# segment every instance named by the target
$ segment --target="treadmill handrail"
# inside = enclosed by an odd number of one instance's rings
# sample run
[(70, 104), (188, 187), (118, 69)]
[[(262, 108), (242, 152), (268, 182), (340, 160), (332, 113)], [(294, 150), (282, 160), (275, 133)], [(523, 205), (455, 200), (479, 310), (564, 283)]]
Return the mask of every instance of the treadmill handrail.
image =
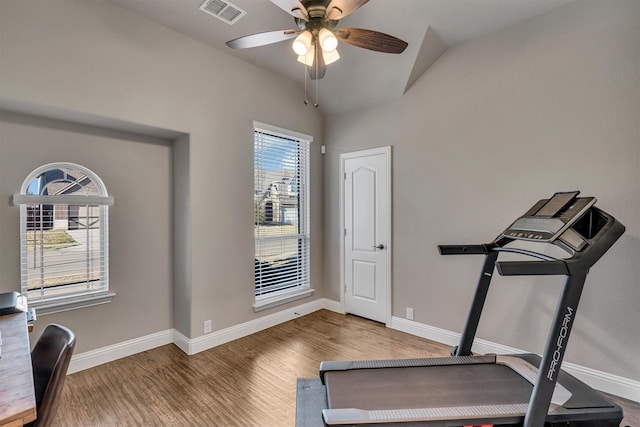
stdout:
[(483, 254), (487, 254), (491, 249), (484, 244), (473, 244), (471, 245), (438, 245), (438, 248), (441, 255), (460, 255)]
[(569, 275), (570, 273), (568, 266), (563, 260), (555, 260), (553, 261), (497, 261), (495, 265), (500, 275), (504, 276), (525, 275)]
[(503, 247), (493, 243), (491, 244), (467, 245), (439, 245), (438, 248), (441, 255), (454, 255), (487, 254), (491, 252), (504, 252), (518, 254), (540, 259), (542, 261), (497, 261), (495, 265), (499, 273), (504, 276), (513, 275), (569, 275), (569, 270), (564, 260), (530, 250), (519, 248)]

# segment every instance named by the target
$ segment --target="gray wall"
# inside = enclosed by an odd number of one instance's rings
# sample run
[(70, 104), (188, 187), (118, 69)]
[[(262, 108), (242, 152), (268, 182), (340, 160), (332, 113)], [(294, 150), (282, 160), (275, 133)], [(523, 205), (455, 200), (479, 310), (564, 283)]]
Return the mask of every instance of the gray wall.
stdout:
[[(118, 342), (123, 340), (122, 332), (126, 331), (130, 338), (142, 336), (172, 327), (171, 306), (172, 301), (171, 196), (171, 147), (167, 141), (120, 132), (15, 114), (4, 113), (0, 117), (0, 190), (3, 200), (8, 201), (11, 194), (18, 193), (26, 177), (39, 166), (56, 161), (66, 161), (79, 164), (90, 169), (102, 179), (111, 195), (115, 196), (116, 204), (109, 210), (110, 222), (110, 289), (118, 295), (112, 303), (43, 317), (36, 324), (36, 337), (50, 321), (73, 326), (73, 330), (82, 339), (77, 343), (80, 351), (104, 346), (105, 342)], [(19, 223), (19, 207), (3, 203), (0, 209), (0, 234), (2, 253), (0, 257), (1, 290), (20, 290)]]
[[(314, 296), (288, 305), (295, 305), (323, 296), (322, 169), (322, 118), (314, 108), (302, 108), (303, 90), (285, 79), (245, 63), (105, 1), (60, 0), (53, 2), (3, 0), (0, 5), (0, 102), (6, 108), (79, 122), (93, 121), (109, 127), (132, 128), (145, 132), (175, 135), (161, 163), (171, 178), (163, 178), (161, 191), (173, 200), (165, 203), (166, 215), (157, 232), (168, 242), (172, 260), (142, 257), (135, 242), (143, 239), (136, 229), (129, 233), (122, 245), (112, 238), (111, 256), (157, 269), (166, 276), (159, 284), (154, 276), (118, 270), (118, 263), (112, 264), (111, 283), (116, 292), (124, 287), (136, 287), (136, 295), (122, 291), (113, 303), (97, 308), (88, 308), (45, 317), (41, 322), (61, 322), (81, 331), (78, 351), (86, 351), (174, 327), (191, 339), (203, 334), (203, 320), (211, 319), (215, 331), (268, 315), (288, 306), (253, 313), (253, 120), (313, 135), (311, 159), (311, 191), (312, 285), (317, 291)], [(19, 290), (18, 247), (18, 209), (5, 203), (0, 204), (0, 246), (1, 252), (0, 291)], [(0, 168), (2, 179), (0, 199), (6, 200), (20, 189), (23, 178), (37, 166), (37, 157), (15, 140), (3, 136), (0, 140)], [(105, 161), (128, 155), (134, 144), (122, 143), (123, 151), (115, 150), (113, 144), (99, 141), (76, 149), (84, 155), (81, 163), (99, 173), (117, 201), (112, 212), (137, 212), (138, 205), (128, 203), (112, 182), (121, 171), (108, 169)], [(28, 143), (45, 160), (70, 160), (50, 151), (49, 141), (44, 135)], [(144, 153), (131, 157), (150, 177), (156, 173), (156, 163), (144, 161)], [(13, 135), (11, 127), (3, 122), (3, 128)], [(104, 160), (98, 157), (103, 150), (109, 154)], [(114, 234), (121, 223), (112, 224)]]
[[(581, 190), (583, 195), (597, 196), (599, 207), (614, 214), (627, 228), (625, 236), (591, 269), (565, 360), (640, 381), (640, 312), (637, 307), (640, 300), (640, 1), (581, 1), (467, 44), (449, 49), (399, 100), (377, 107), (326, 118), (325, 201), (327, 282), (331, 283), (328, 297), (339, 299), (339, 207), (337, 198), (339, 182), (339, 153), (380, 146), (393, 145), (393, 315), (404, 317), (406, 306), (415, 308), (415, 321), (460, 333), (482, 262), (481, 257), (440, 257), (437, 244), (489, 242), (536, 201), (558, 191)], [(558, 278), (499, 278), (495, 280), (478, 334), (479, 338), (530, 351), (541, 353), (562, 280)]]

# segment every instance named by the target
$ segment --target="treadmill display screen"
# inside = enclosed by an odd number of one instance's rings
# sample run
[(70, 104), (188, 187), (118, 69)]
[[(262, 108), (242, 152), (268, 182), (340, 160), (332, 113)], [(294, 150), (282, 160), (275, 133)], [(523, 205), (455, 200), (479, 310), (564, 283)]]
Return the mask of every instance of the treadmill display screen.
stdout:
[(540, 217), (546, 217), (548, 218), (553, 217), (559, 212), (576, 197), (579, 193), (579, 191), (575, 191), (573, 192), (557, 193), (539, 210), (533, 216)]
[[(557, 193), (548, 200), (541, 200), (532, 207), (526, 214), (519, 218), (503, 232), (503, 236), (514, 239), (534, 241), (551, 242), (555, 240), (577, 220), (595, 203), (596, 199), (592, 197), (577, 198), (579, 191)], [(584, 246), (582, 241), (569, 243), (573, 248), (579, 250)]]

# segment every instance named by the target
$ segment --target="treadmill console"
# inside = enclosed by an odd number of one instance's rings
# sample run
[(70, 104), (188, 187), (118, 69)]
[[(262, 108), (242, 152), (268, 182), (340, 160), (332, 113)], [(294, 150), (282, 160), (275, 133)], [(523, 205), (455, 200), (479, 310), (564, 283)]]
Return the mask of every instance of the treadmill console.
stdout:
[(580, 191), (559, 192), (549, 199), (543, 199), (538, 202), (504, 231), (501, 236), (513, 239), (543, 242), (553, 242), (558, 239), (576, 251), (581, 251), (587, 244), (585, 239), (571, 228), (596, 201), (595, 197), (577, 197)]

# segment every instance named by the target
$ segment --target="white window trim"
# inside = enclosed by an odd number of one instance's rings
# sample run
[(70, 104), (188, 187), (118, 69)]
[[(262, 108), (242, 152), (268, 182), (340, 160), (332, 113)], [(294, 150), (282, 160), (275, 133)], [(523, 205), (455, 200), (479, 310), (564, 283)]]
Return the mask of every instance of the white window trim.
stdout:
[(30, 303), (30, 307), (35, 308), (37, 315), (46, 315), (83, 308), (93, 306), (110, 303), (116, 295), (114, 292), (109, 292), (105, 293), (101, 292), (93, 295), (87, 294), (76, 297), (69, 297), (58, 300), (51, 299), (46, 301), (38, 301)]
[(256, 121), (254, 121), (253, 126), (254, 130), (262, 131), (273, 134), (273, 135), (289, 139), (298, 139), (307, 141), (312, 144), (313, 140), (313, 136), (306, 134), (278, 127), (268, 124)]
[(257, 297), (254, 305), (253, 303), (253, 308), (254, 312), (258, 312), (284, 304), (313, 295), (315, 290), (309, 287), (304, 288), (272, 295), (268, 293), (266, 297)]
[[(26, 215), (24, 211), (27, 204), (57, 204), (103, 206), (113, 206), (114, 198), (109, 195), (103, 182), (99, 176), (84, 166), (68, 162), (56, 162), (43, 165), (31, 172), (24, 181), (20, 193), (12, 196), (13, 205), (20, 206), (20, 230), (25, 226)], [(32, 180), (44, 172), (55, 168), (68, 168), (78, 170), (90, 177), (102, 196), (89, 196), (67, 195), (54, 196), (46, 195), (27, 195), (28, 188)], [(106, 273), (107, 281), (107, 289), (103, 291), (53, 298), (42, 301), (29, 301), (29, 306), (36, 309), (37, 315), (45, 315), (109, 303), (117, 295), (109, 290), (108, 269)], [(108, 264), (108, 254), (109, 250), (108, 239), (108, 220), (102, 227), (103, 239), (105, 239), (106, 250), (103, 258)], [(22, 251), (22, 240), (19, 247)]]
[[(304, 298), (308, 297), (314, 294), (315, 290), (309, 286), (302, 288), (290, 289), (272, 293), (261, 296), (254, 296), (255, 303), (253, 305), (254, 312), (258, 312)], [(293, 131), (257, 121), (253, 121), (253, 131), (263, 132), (287, 139), (296, 139), (308, 142), (310, 146), (313, 141), (313, 136), (299, 132)], [(311, 152), (309, 152), (309, 160), (310, 162)]]
[(114, 204), (114, 198), (110, 196), (89, 196), (67, 195), (38, 195), (14, 194), (12, 198), (14, 205), (31, 204), (52, 204), (75, 205), (83, 205), (98, 206), (102, 205), (111, 206)]

